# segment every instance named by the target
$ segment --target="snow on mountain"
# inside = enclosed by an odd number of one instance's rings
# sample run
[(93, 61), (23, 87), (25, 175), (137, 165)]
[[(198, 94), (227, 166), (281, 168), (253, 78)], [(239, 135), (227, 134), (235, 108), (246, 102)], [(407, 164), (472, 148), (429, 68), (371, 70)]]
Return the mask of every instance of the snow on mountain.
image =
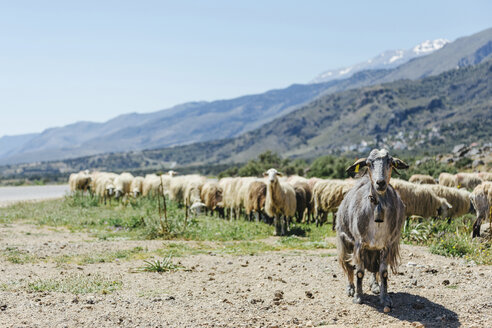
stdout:
[(437, 39), (435, 40), (427, 40), (410, 49), (403, 50), (403, 49), (385, 51), (377, 56), (364, 62), (359, 63), (352, 66), (326, 71), (322, 73), (309, 83), (319, 83), (341, 78), (347, 78), (360, 71), (370, 69), (375, 69), (394, 68), (414, 58), (429, 54), (441, 48), (451, 41), (444, 39)]

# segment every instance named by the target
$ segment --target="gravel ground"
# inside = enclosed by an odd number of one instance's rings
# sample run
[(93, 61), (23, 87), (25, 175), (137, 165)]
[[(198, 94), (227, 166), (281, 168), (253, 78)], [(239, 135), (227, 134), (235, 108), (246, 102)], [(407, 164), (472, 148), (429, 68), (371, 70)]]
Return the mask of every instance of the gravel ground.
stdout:
[[(336, 250), (266, 252), (258, 255), (238, 256), (209, 253), (175, 258), (183, 268), (179, 270), (165, 273), (135, 272), (135, 268), (143, 265), (142, 259), (112, 261), (107, 263), (81, 264), (56, 263), (53, 258), (63, 255), (85, 254), (130, 249), (139, 246), (151, 251), (163, 247), (163, 241), (99, 241), (86, 234), (21, 224), (0, 225), (0, 277), (0, 327), (263, 327), (306, 327), (313, 326), (368, 327), (489, 327), (492, 320), (492, 266), (475, 266), (458, 259), (452, 259), (430, 254), (426, 248), (403, 245), (402, 250), (402, 264), (397, 275), (390, 275), (389, 290), (395, 307), (389, 314), (384, 314), (376, 296), (371, 294), (367, 278), (364, 285), (363, 305), (354, 305), (345, 293), (346, 280), (336, 260)], [(104, 277), (122, 282), (121, 288), (109, 293), (74, 294), (59, 292), (34, 292), (26, 289), (27, 284), (43, 279), (59, 280), (71, 275), (86, 277)], [(12, 248), (36, 256), (42, 260), (20, 264), (11, 263), (3, 253)], [(265, 242), (275, 242), (275, 238), (270, 238)]]

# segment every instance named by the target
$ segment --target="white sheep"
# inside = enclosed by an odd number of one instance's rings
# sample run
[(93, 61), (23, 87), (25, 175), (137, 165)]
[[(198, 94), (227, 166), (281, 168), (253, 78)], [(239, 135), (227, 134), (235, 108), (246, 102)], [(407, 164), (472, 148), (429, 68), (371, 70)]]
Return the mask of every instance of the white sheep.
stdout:
[(481, 222), (489, 217), (489, 229), (492, 229), (492, 191), (492, 182), (483, 182), (482, 184), (476, 187), (471, 194), (471, 200), (475, 208), (477, 215), (477, 217), (473, 225), (472, 237), (480, 237)]
[(289, 220), (295, 215), (296, 209), (296, 201), (295, 190), (290, 184), (279, 181), (278, 177), (283, 175), (275, 169), (271, 168), (263, 175), (268, 178), (266, 182), (267, 186), (267, 192), (265, 204), (265, 212), (270, 216), (274, 218), (274, 223), (276, 235), (285, 235), (288, 229)]
[(420, 216), (425, 218), (438, 216), (443, 217), (447, 217), (449, 209), (453, 206), (444, 198), (438, 197), (435, 192), (423, 185), (414, 184), (403, 180), (391, 178), (390, 183), (400, 196), (405, 206), (405, 215), (408, 217), (415, 215)]
[(119, 175), (114, 179), (115, 191), (115, 199), (120, 199), (118, 198), (123, 197), (129, 194), (131, 190), (131, 184), (134, 178), (132, 174), (127, 172), (124, 172)]
[(136, 198), (141, 195), (142, 195), (143, 191), (143, 189), (144, 177), (140, 176), (138, 176), (133, 179), (130, 187), (130, 191), (133, 197)]

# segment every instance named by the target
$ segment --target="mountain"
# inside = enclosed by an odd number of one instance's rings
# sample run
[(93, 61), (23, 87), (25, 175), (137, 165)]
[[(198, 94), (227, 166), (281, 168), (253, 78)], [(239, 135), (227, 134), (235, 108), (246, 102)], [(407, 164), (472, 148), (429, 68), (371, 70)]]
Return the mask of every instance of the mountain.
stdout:
[(395, 82), (349, 90), (322, 96), (292, 112), (236, 138), (217, 140), (167, 148), (123, 153), (104, 154), (54, 162), (0, 167), (0, 174), (6, 176), (50, 173), (54, 176), (87, 168), (118, 171), (127, 170), (142, 172), (146, 170), (161, 170), (174, 165), (178, 167), (197, 165), (211, 165), (246, 162), (266, 150), (273, 150), (285, 156), (311, 158), (330, 153), (354, 152), (363, 154), (373, 147), (382, 147), (419, 154), (448, 151), (456, 144), (487, 143), (492, 139), (492, 58), (482, 64), (453, 69), (438, 75), (417, 80), (400, 80)]
[(478, 64), (492, 57), (492, 28), (470, 36), (464, 37), (446, 45), (428, 55), (417, 57), (395, 68), (375, 70), (364, 70), (356, 73), (348, 78), (319, 83), (302, 85), (296, 84), (284, 89), (273, 90), (260, 94), (210, 102), (193, 102), (152, 113), (122, 115), (103, 123), (79, 122), (63, 127), (49, 129), (37, 134), (0, 138), (0, 164), (44, 161), (73, 158), (111, 152), (137, 151), (147, 149), (154, 149), (236, 137), (283, 116), (322, 96), (352, 89), (404, 79), (418, 79), (423, 77), (436, 75), (455, 68)]
[(244, 96), (232, 99), (209, 102), (196, 102), (188, 103), (152, 113), (142, 114), (135, 113), (122, 115), (103, 123), (79, 122), (62, 127), (47, 129), (43, 133), (0, 138), (0, 145), (5, 145), (6, 151), (0, 151), (0, 164), (8, 164), (43, 161), (71, 158), (102, 153), (159, 148), (217, 139), (234, 137), (258, 127), (297, 108), (301, 105), (314, 99), (323, 94), (369, 84), (381, 79), (388, 72), (378, 71), (367, 71), (355, 75), (349, 79), (318, 84), (295, 84), (283, 89), (269, 91), (262, 94)]
[(427, 55), (441, 48), (449, 42), (447, 39), (437, 39), (432, 41), (427, 40), (410, 49), (389, 50), (382, 53), (375, 57), (363, 62), (347, 67), (325, 71), (312, 80), (310, 83), (322, 83), (337, 79), (342, 79), (347, 78), (358, 72), (365, 70), (382, 69), (389, 69), (394, 68), (415, 58)]

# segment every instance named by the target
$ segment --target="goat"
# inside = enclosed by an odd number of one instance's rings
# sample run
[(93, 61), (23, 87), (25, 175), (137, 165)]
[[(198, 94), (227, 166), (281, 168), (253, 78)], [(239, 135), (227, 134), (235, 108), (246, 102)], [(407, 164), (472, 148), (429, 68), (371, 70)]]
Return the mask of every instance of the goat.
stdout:
[[(391, 177), (392, 169), (405, 169), (409, 166), (399, 159), (391, 157), (385, 149), (373, 149), (368, 158), (359, 159), (347, 169), (348, 173), (357, 173), (363, 167), (362, 177), (346, 195), (341, 203), (337, 213), (337, 245), (339, 262), (348, 278), (347, 294), (353, 297), (354, 303), (362, 303), (362, 282), (365, 270), (373, 273), (371, 288), (374, 293), (380, 293), (380, 300), (386, 314), (392, 308), (392, 302), (387, 292), (388, 266), (395, 272), (400, 258), (399, 253), (399, 246), (401, 229), (405, 219), (405, 207), (398, 194), (389, 183)], [(350, 262), (355, 264), (357, 279), (356, 290), (354, 286), (354, 267)], [(381, 280), (381, 286), (377, 281), (377, 272)]]

